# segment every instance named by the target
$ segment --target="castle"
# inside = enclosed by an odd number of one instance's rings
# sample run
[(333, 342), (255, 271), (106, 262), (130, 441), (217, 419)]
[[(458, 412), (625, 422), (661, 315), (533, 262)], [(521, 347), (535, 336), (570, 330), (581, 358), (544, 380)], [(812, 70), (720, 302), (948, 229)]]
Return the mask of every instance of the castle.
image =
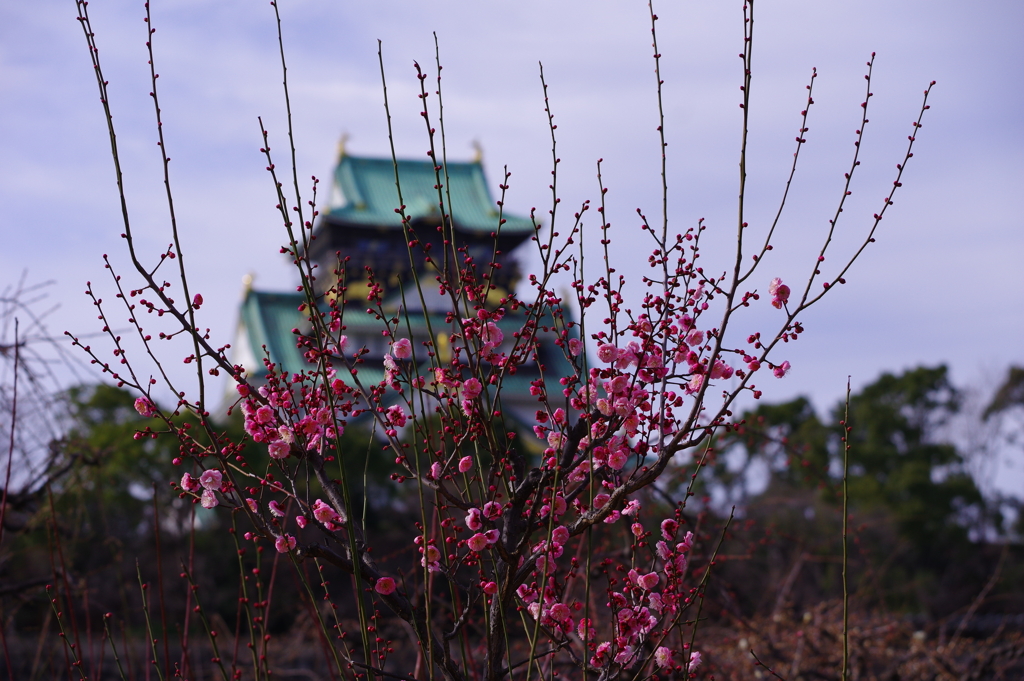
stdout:
[[(502, 212), (500, 230), (498, 208), (488, 188), (480, 157), (468, 162), (448, 162), (440, 174), (446, 181), (444, 209), (450, 209), (450, 224), (440, 212), (434, 162), (353, 156), (341, 151), (334, 172), (329, 204), (314, 226), (308, 257), (316, 265), (317, 291), (322, 294), (339, 285), (337, 273), (343, 271), (344, 323), (350, 348), (367, 348), (358, 372), (364, 386), (382, 380), (390, 340), (381, 335), (382, 323), (375, 314), (367, 314), (367, 296), (373, 285), (380, 293), (383, 311), (398, 317), (403, 336), (411, 334), (414, 344), (430, 339), (442, 365), (450, 359), (449, 335), (454, 331), (450, 299), (438, 293), (437, 270), (424, 264), (422, 252), (442, 253), (446, 247), (444, 237), (453, 232), (456, 245), (483, 268), (491, 261), (497, 265), (487, 273), (492, 287), (487, 303), (499, 300), (513, 290), (520, 277), (519, 265), (509, 253), (537, 232), (533, 220)], [(305, 301), (304, 294), (292, 291), (260, 291), (247, 284), (240, 314), (234, 361), (256, 380), (265, 374), (264, 357), (286, 372), (296, 372), (309, 365), (296, 344), (294, 329), (308, 327), (306, 315), (298, 310)], [(550, 342), (541, 342), (536, 360), (531, 359), (502, 381), (502, 404), (507, 412), (526, 420), (539, 405), (530, 394), (531, 383), (543, 379), (551, 395), (562, 394), (556, 378), (574, 373), (561, 348)], [(504, 336), (502, 351), (510, 349), (523, 322), (522, 314), (508, 314), (498, 323)], [(412, 258), (399, 212), (396, 171), (411, 233), (415, 235), (420, 262)], [(442, 231), (443, 221), (452, 228)]]

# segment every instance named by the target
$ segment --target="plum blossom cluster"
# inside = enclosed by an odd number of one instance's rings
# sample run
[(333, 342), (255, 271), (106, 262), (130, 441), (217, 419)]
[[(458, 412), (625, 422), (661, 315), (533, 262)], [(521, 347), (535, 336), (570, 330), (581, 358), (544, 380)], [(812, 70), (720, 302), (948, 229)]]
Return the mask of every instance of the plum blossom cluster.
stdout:
[[(249, 471), (243, 456), (235, 455), (234, 469), (255, 480), (241, 504), (231, 467), (205, 470), (198, 479), (183, 475), (180, 493), (196, 495), (207, 509), (225, 503), (247, 511), (256, 528), (245, 537), (270, 540), (277, 551), (305, 558), (311, 551), (342, 567), (366, 541), (357, 525), (349, 523), (346, 496), (324, 467), (340, 455), (339, 438), (353, 422), (371, 422), (395, 461), (394, 482), (414, 482), (427, 493), (436, 520), (423, 516), (411, 541), (421, 570), (451, 583), (485, 620), (519, 609), (528, 616), (521, 631), (531, 639), (547, 637), (578, 664), (604, 677), (649, 666), (695, 674), (701, 657), (673, 634), (688, 621), (686, 613), (699, 604), (704, 581), (693, 579), (693, 532), (680, 533), (684, 503), (659, 525), (659, 538), (651, 542), (642, 517), (646, 487), (656, 479), (683, 475), (675, 454), (696, 448), (717, 428), (729, 428), (730, 405), (744, 390), (760, 396), (751, 379), (764, 363), (780, 378), (790, 366), (766, 359), (777, 341), (762, 344), (760, 333), (750, 337), (745, 349), (727, 347), (719, 327), (707, 323), (725, 279), (709, 279), (692, 267), (698, 252), (699, 232), (681, 235), (671, 252), (676, 259), (663, 296), (645, 299), (641, 312), (621, 329), (593, 333), (595, 358), (589, 357), (563, 302), (539, 279), (532, 302), (509, 295), (496, 306), (485, 304), (487, 281), (478, 279), (470, 257), (459, 279), (471, 283), (451, 302), (454, 310), (473, 300), (471, 315), (449, 313), (446, 335), (451, 357), (442, 362), (431, 339), (415, 342), (390, 325), (379, 295), (368, 312), (383, 320), (390, 345), (379, 381), (366, 383), (361, 370), (367, 349), (354, 347), (345, 332), (343, 296), (327, 294), (328, 310), (308, 306), (310, 333), (296, 333), (296, 341), (311, 367), (297, 374), (282, 374), (267, 360), (267, 381), (258, 387), (238, 378), (237, 393), (246, 436), (267, 451), (273, 473)], [(585, 544), (599, 555), (617, 525), (632, 537), (630, 568), (617, 575), (614, 560), (600, 559), (605, 581), (603, 602), (585, 598), (580, 553)], [(533, 371), (528, 394), (537, 402), (528, 434), (509, 429), (503, 419), (502, 387), (510, 378)], [(397, 578), (377, 567), (368, 552), (361, 555), (363, 577), (395, 613), (418, 616)], [(578, 286), (577, 304), (585, 309), (604, 299), (611, 315), (620, 315), (622, 300), (605, 277), (589, 288)], [(571, 373), (537, 377), (541, 344), (559, 346)], [(310, 500), (293, 491), (302, 468), (310, 469), (327, 496)], [(708, 389), (722, 385), (724, 400), (709, 414)], [(531, 436), (541, 449), (536, 464), (530, 461)], [(315, 541), (318, 534), (335, 540), (336, 550)], [(773, 281), (773, 299), (788, 295)]]
[[(568, 643), (579, 641), (589, 655), (590, 666), (596, 670), (614, 667), (627, 669), (646, 662), (652, 647), (656, 647), (654, 655), (657, 667), (671, 669), (676, 651), (659, 643), (668, 641), (672, 632), (679, 625), (679, 616), (692, 602), (691, 596), (697, 589), (687, 589), (687, 556), (693, 547), (694, 533), (687, 531), (681, 541), (676, 542), (679, 523), (674, 519), (666, 519), (661, 524), (662, 540), (658, 541), (655, 557), (645, 573), (632, 568), (618, 584), (610, 580), (602, 613), (607, 615), (603, 628), (596, 613), (585, 612), (577, 619), (574, 614), (585, 610), (581, 603), (571, 597), (570, 580), (574, 575), (573, 567), (559, 568), (559, 560), (570, 537), (569, 531), (563, 524), (554, 528), (549, 542), (544, 540), (534, 547), (535, 564), (528, 580), (516, 589), (517, 598), (535, 620), (556, 639)], [(647, 535), (641, 523), (633, 522), (630, 529), (644, 547)], [(639, 504), (630, 501), (630, 516), (639, 513)], [(566, 580), (561, 578), (564, 569)]]
[[(604, 303), (608, 320), (625, 319), (589, 335), (594, 355), (587, 354), (581, 328), (547, 278), (532, 277), (533, 298), (510, 295), (488, 302), (489, 285), (471, 256), (461, 250), (460, 289), (442, 280), (438, 293), (451, 297), (443, 333), (449, 356), (441, 357), (435, 338), (410, 336), (387, 311), (380, 291), (371, 291), (367, 313), (377, 317), (390, 344), (377, 379), (364, 370), (368, 348), (355, 346), (345, 332), (346, 301), (339, 283), (303, 306), (309, 329), (295, 332), (296, 344), (309, 364), (302, 372), (287, 374), (267, 359), (265, 382), (253, 386), (232, 366), (246, 438), (266, 451), (271, 467), (257, 472), (241, 453), (245, 443), (222, 443), (198, 478), (185, 472), (178, 488), (207, 508), (225, 505), (245, 511), (254, 526), (245, 538), (270, 541), (278, 552), (297, 558), (319, 557), (351, 572), (352, 556), (359, 556), (359, 577), (395, 614), (412, 622), (426, 615), (396, 575), (376, 565), (359, 524), (354, 522), (345, 484), (326, 472), (327, 465), (345, 455), (339, 438), (355, 424), (371, 424), (380, 445), (394, 461), (393, 482), (415, 484), (423, 501), (410, 543), (426, 580), (443, 579), (467, 602), (466, 611), (445, 626), (502, 619), (504, 630), (487, 634), (488, 664), (500, 664), (495, 652), (522, 640), (549, 639), (564, 658), (604, 679), (649, 668), (695, 675), (702, 659), (677, 633), (695, 622), (713, 553), (696, 556), (694, 532), (681, 530), (689, 486), (674, 508), (666, 508), (647, 494), (653, 482), (678, 488), (699, 473), (698, 453), (716, 430), (732, 428), (732, 407), (741, 394), (761, 395), (753, 381), (764, 366), (779, 379), (790, 370), (790, 362), (768, 359), (779, 344), (794, 341), (804, 329), (787, 306), (791, 291), (776, 277), (768, 286), (772, 307), (781, 311), (780, 332), (751, 334), (738, 346), (723, 332), (733, 314), (761, 299), (756, 291), (739, 292), (739, 282), (726, 273), (713, 278), (696, 266), (703, 224), (656, 250), (652, 262), (663, 274), (660, 292), (646, 296), (636, 314), (625, 311), (619, 290), (611, 284), (611, 267), (592, 285), (574, 282), (575, 305), (583, 311)], [(527, 380), (533, 405), (525, 431), (508, 426), (503, 389), (511, 380)], [(560, 246), (549, 241), (548, 275), (573, 263), (568, 246), (583, 234), (579, 222)], [(540, 348), (558, 347), (569, 371), (545, 375)], [(321, 496), (300, 493), (297, 482), (305, 476), (317, 480)], [(618, 527), (632, 540), (625, 555), (611, 547)], [(643, 508), (664, 514), (653, 539)], [(440, 634), (429, 627), (418, 645), (432, 652)], [(152, 403), (142, 397), (135, 407), (144, 415), (157, 415)], [(461, 664), (440, 648), (441, 667)], [(525, 614), (517, 633), (508, 612)], [(596, 582), (580, 558), (602, 574)]]
[(229, 493), (231, 489), (230, 483), (226, 482), (221, 472), (215, 469), (207, 469), (197, 478), (192, 477), (188, 472), (184, 473), (180, 482), (180, 487), (187, 492), (201, 492), (199, 496), (200, 502), (203, 508), (210, 509), (219, 505), (217, 493)]
[[(806, 283), (792, 288), (764, 272), (776, 226), (748, 224), (740, 191), (738, 235), (726, 270), (713, 271), (700, 259), (704, 220), (683, 231), (669, 228), (669, 216), (654, 224), (639, 210), (635, 231), (652, 239), (642, 293), (626, 305), (624, 275), (616, 273), (604, 184), (595, 219), (587, 200), (566, 220), (557, 192), (558, 160), (555, 122), (542, 80), (552, 145), (551, 202), (545, 225), (531, 212), (539, 269), (512, 291), (493, 283), (506, 261), (501, 255), (507, 171), (501, 184), (490, 257), (459, 237), (448, 187), (442, 128), (433, 122), (428, 77), (416, 63), (422, 119), (429, 139), (437, 199), (428, 219), (409, 214), (397, 176), (397, 214), (414, 276), (401, 289), (399, 303), (373, 270), (356, 272), (340, 254), (338, 263), (311, 262), (317, 202), (302, 200), (295, 170), (293, 196), (288, 196), (263, 129), (263, 149), (288, 241), (282, 249), (300, 273), (302, 328), (293, 329), (296, 347), (306, 364), (289, 374), (267, 357), (262, 371), (233, 364), (195, 320), (204, 296), (191, 293), (181, 264), (182, 304), (171, 298), (171, 283), (155, 277), (160, 264), (181, 258), (177, 237), (152, 269), (142, 266), (125, 212), (124, 235), (143, 285), (126, 290), (107, 262), (130, 326), (148, 348), (152, 339), (139, 320), (143, 312), (177, 324), (162, 340), (184, 333), (193, 345), (183, 362), (196, 367), (201, 389), (206, 375), (228, 374), (235, 383), (246, 436), (234, 442), (215, 426), (203, 395), (193, 403), (160, 372), (179, 401), (174, 414), (161, 413), (149, 396), (156, 379), (136, 374), (98, 296), (87, 290), (114, 347), (114, 368), (89, 346), (81, 346), (107, 374), (141, 393), (134, 406), (142, 417), (161, 420), (182, 445), (173, 463), (190, 467), (172, 487), (206, 509), (226, 508), (249, 521), (244, 539), (268, 544), (297, 563), (321, 560), (350, 575), (360, 630), (330, 650), (341, 676), (385, 666), (390, 650), (377, 627), (380, 604), (408, 625), (423, 675), (452, 681), (511, 678), (521, 657), (527, 674), (552, 677), (563, 664), (601, 680), (666, 673), (684, 679), (712, 666), (688, 643), (695, 638), (716, 546), (688, 528), (693, 483), (720, 432), (739, 426), (734, 412), (743, 397), (761, 398), (760, 377), (784, 378), (792, 365), (778, 354), (805, 331), (798, 317), (843, 279), (860, 250), (828, 276), (821, 271), (859, 159), (854, 156), (834, 218)], [(356, 428), (370, 431), (369, 445), (391, 465), (390, 478), (403, 495), (411, 518), (399, 567), (378, 557), (354, 499), (342, 436)], [(388, 346), (379, 363), (345, 332), (352, 314), (370, 315)], [(762, 299), (758, 287), (767, 281), (769, 328), (738, 336), (738, 316)], [(744, 4), (744, 136), (750, 101), (752, 4)], [(108, 99), (86, 11), (79, 3), (104, 107)], [(604, 255), (596, 277), (582, 257), (598, 229)], [(870, 243), (911, 155), (912, 137), (898, 175), (863, 244)], [(870, 64), (856, 148), (859, 155), (871, 87)], [(807, 127), (812, 78), (794, 156), (794, 171)], [(364, 280), (367, 293), (353, 296), (347, 283)], [(199, 427), (174, 420), (184, 409)], [(560, 355), (557, 370), (546, 358), (551, 347)], [(248, 599), (241, 599), (250, 621), (255, 621)], [(665, 149), (665, 120), (656, 128)], [(340, 640), (324, 627), (322, 641)], [(765, 241), (751, 248), (757, 229)], [(138, 437), (158, 436), (149, 426)]]
[(281, 416), (294, 408), (296, 396), (292, 390), (285, 388), (278, 390), (265, 386), (259, 387), (259, 394), (266, 402), (252, 398), (248, 385), (240, 384), (237, 389), (244, 398), (241, 404), (245, 430), (254, 442), (266, 444), (270, 456), (278, 460), (287, 458), (298, 436), (300, 446), (310, 449), (322, 449), (325, 444), (343, 431), (325, 398), (323, 389), (315, 390), (302, 397), (304, 415), (295, 422)]

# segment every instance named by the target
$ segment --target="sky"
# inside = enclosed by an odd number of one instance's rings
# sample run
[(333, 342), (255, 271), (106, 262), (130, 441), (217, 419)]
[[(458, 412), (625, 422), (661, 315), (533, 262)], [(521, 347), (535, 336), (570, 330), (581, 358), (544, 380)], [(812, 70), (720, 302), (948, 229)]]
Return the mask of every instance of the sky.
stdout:
[[(1024, 4), (1016, 1), (874, 0), (846, 3), (811, 0), (759, 1), (755, 7), (747, 220), (760, 235), (778, 207), (813, 66), (818, 74), (802, 158), (771, 255), (760, 271), (762, 292), (774, 275), (796, 283), (808, 274), (843, 187), (864, 97), (866, 61), (876, 52), (871, 104), (859, 168), (825, 268), (838, 267), (862, 240), (891, 185), (928, 82), (938, 81), (901, 188), (876, 237), (839, 288), (803, 318), (807, 334), (784, 350), (793, 367), (788, 377), (764, 385), (767, 400), (809, 395), (823, 413), (841, 398), (849, 375), (855, 391), (884, 372), (946, 362), (955, 382), (983, 395), (994, 388), (1010, 364), (1024, 364), (1023, 235), (1019, 206), (1024, 187), (1021, 117), (1024, 72), (1017, 33), (1024, 20)], [(643, 2), (521, 0), (515, 3), (281, 0), (300, 178), (329, 178), (342, 133), (352, 155), (389, 155), (377, 40), (381, 45), (399, 156), (427, 158), (413, 61), (434, 77), (434, 35), (440, 44), (448, 157), (468, 160), (479, 142), (492, 187), (506, 166), (512, 174), (506, 209), (545, 215), (550, 203), (551, 148), (537, 68), (542, 62), (558, 129), (559, 193), (564, 219), (586, 199), (597, 199), (596, 160), (602, 164), (614, 242), (612, 263), (634, 283), (642, 276), (651, 246), (639, 230), (638, 207), (653, 220), (661, 219), (655, 86), (648, 11)], [(286, 165), (286, 131), (273, 10), (269, 4), (228, 0), (157, 0), (153, 4), (154, 45), (175, 203), (190, 280), (206, 301), (199, 317), (219, 345), (233, 340), (244, 275), (252, 273), (259, 289), (287, 289), (296, 279), (277, 249), (285, 241), (263, 157), (257, 117), (263, 117), (279, 167)], [(95, 310), (83, 293), (87, 281), (112, 300), (103, 254), (126, 276), (128, 264), (107, 137), (85, 43), (72, 0), (0, 4), (0, 289), (27, 273), (28, 282), (55, 281), (48, 289), (49, 331), (98, 332)], [(684, 230), (706, 219), (705, 269), (724, 270), (735, 226), (741, 94), (742, 13), (739, 1), (658, 2), (667, 139), (670, 230)], [(89, 6), (110, 92), (138, 248), (152, 261), (170, 241), (148, 76), (143, 2), (96, 0)], [(744, 323), (758, 329), (775, 319), (765, 297)], [(192, 371), (169, 346), (168, 370), (184, 383)], [(1024, 483), (1020, 464), (994, 476)], [(536, 264), (528, 252), (522, 256), (527, 271)]]

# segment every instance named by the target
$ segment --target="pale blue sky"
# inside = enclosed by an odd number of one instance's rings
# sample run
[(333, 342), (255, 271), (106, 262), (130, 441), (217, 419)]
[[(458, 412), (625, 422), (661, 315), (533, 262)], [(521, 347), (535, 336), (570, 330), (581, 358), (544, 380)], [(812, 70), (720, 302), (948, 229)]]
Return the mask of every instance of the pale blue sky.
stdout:
[[(863, 97), (864, 61), (877, 51), (873, 106), (858, 177), (837, 246), (848, 251), (882, 203), (927, 82), (938, 80), (915, 156), (875, 244), (854, 268), (846, 286), (805, 319), (808, 334), (789, 350), (793, 374), (766, 387), (766, 397), (780, 399), (806, 392), (824, 409), (838, 399), (849, 373), (857, 385), (920, 363), (948, 362), (958, 383), (987, 387), (1011, 363), (1024, 363), (1022, 306), (1024, 235), (1019, 205), (1024, 186), (1021, 121), (1023, 66), (1019, 46), (1024, 4), (1014, 0), (975, 2), (872, 0), (856, 3), (787, 0), (757, 4), (750, 166), (750, 223), (763, 227), (781, 191), (812, 65), (819, 73), (802, 167), (761, 289), (773, 275), (795, 281), (807, 268), (841, 188)], [(426, 149), (411, 65), (416, 58), (433, 74), (433, 30), (440, 37), (450, 157), (469, 158), (473, 139), (482, 142), (491, 183), (497, 185), (504, 164), (513, 172), (508, 204), (512, 210), (547, 209), (550, 155), (537, 71), (543, 60), (560, 134), (560, 194), (565, 210), (597, 195), (593, 163), (602, 156), (620, 271), (638, 279), (648, 250), (637, 230), (636, 207), (659, 214), (656, 125), (649, 27), (645, 5), (635, 1), (350, 3), (282, 0), (301, 176), (329, 177), (339, 135), (346, 131), (354, 154), (387, 154), (376, 40), (382, 38), (399, 154), (419, 158)], [(227, 0), (156, 0), (153, 11), (159, 79), (179, 217), (194, 285), (207, 299), (202, 318), (221, 342), (231, 342), (243, 275), (254, 270), (261, 288), (289, 287), (292, 275), (276, 251), (283, 239), (260, 147), (256, 116), (265, 117), (283, 165), (284, 127), (272, 10), (268, 4)], [(52, 330), (94, 331), (95, 313), (82, 295), (85, 280), (104, 281), (101, 254), (107, 251), (127, 274), (111, 162), (85, 44), (71, 0), (0, 5), (0, 232), (0, 285), (28, 268), (31, 280), (57, 279), (51, 298), (62, 306)], [(738, 2), (659, 2), (669, 148), (672, 226), (682, 229), (704, 216), (726, 243), (733, 230), (739, 122), (741, 23)], [(132, 215), (144, 252), (156, 254), (169, 240), (149, 98), (142, 3), (101, 0), (89, 4), (108, 80), (127, 173)]]

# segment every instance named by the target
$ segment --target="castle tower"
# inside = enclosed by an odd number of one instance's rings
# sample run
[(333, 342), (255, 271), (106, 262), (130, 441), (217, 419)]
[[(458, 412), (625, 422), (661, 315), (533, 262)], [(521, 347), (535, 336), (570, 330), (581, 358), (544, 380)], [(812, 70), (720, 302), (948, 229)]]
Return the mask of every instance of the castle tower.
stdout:
[[(532, 219), (501, 213), (488, 188), (481, 160), (448, 163), (441, 171), (442, 204), (438, 197), (438, 182), (432, 162), (351, 156), (341, 152), (333, 174), (333, 185), (328, 204), (315, 226), (308, 256), (316, 266), (316, 290), (323, 295), (344, 281), (345, 312), (343, 321), (351, 347), (367, 349), (358, 373), (364, 386), (384, 379), (383, 360), (389, 348), (379, 318), (366, 312), (371, 270), (374, 283), (382, 288), (382, 305), (387, 312), (403, 316), (400, 326), (417, 345), (429, 339), (442, 362), (448, 361), (448, 337), (454, 330), (452, 320), (445, 315), (452, 303), (438, 294), (437, 278), (445, 249), (452, 253), (452, 243), (444, 243), (454, 235), (454, 247), (466, 249), (458, 257), (470, 256), (480, 272), (486, 271), (493, 288), (487, 302), (496, 302), (513, 290), (520, 275), (518, 264), (508, 253), (537, 232)], [(264, 374), (263, 359), (266, 355), (285, 372), (297, 372), (307, 366), (292, 329), (309, 326), (299, 307), (305, 302), (302, 293), (259, 291), (248, 286), (241, 309), (235, 359), (255, 379)], [(530, 381), (561, 377), (572, 371), (560, 348), (549, 342), (542, 343), (540, 367), (532, 359), (503, 381), (502, 400), (507, 409), (524, 417), (538, 407), (536, 399), (530, 396)], [(509, 350), (523, 322), (519, 314), (508, 314), (500, 324)], [(407, 233), (397, 209), (400, 205), (395, 179), (396, 168), (409, 225)], [(419, 242), (410, 261), (409, 239)], [(423, 248), (434, 257), (435, 267), (426, 262)], [(425, 295), (421, 302), (416, 289), (417, 278)], [(561, 386), (550, 386), (558, 394)]]

